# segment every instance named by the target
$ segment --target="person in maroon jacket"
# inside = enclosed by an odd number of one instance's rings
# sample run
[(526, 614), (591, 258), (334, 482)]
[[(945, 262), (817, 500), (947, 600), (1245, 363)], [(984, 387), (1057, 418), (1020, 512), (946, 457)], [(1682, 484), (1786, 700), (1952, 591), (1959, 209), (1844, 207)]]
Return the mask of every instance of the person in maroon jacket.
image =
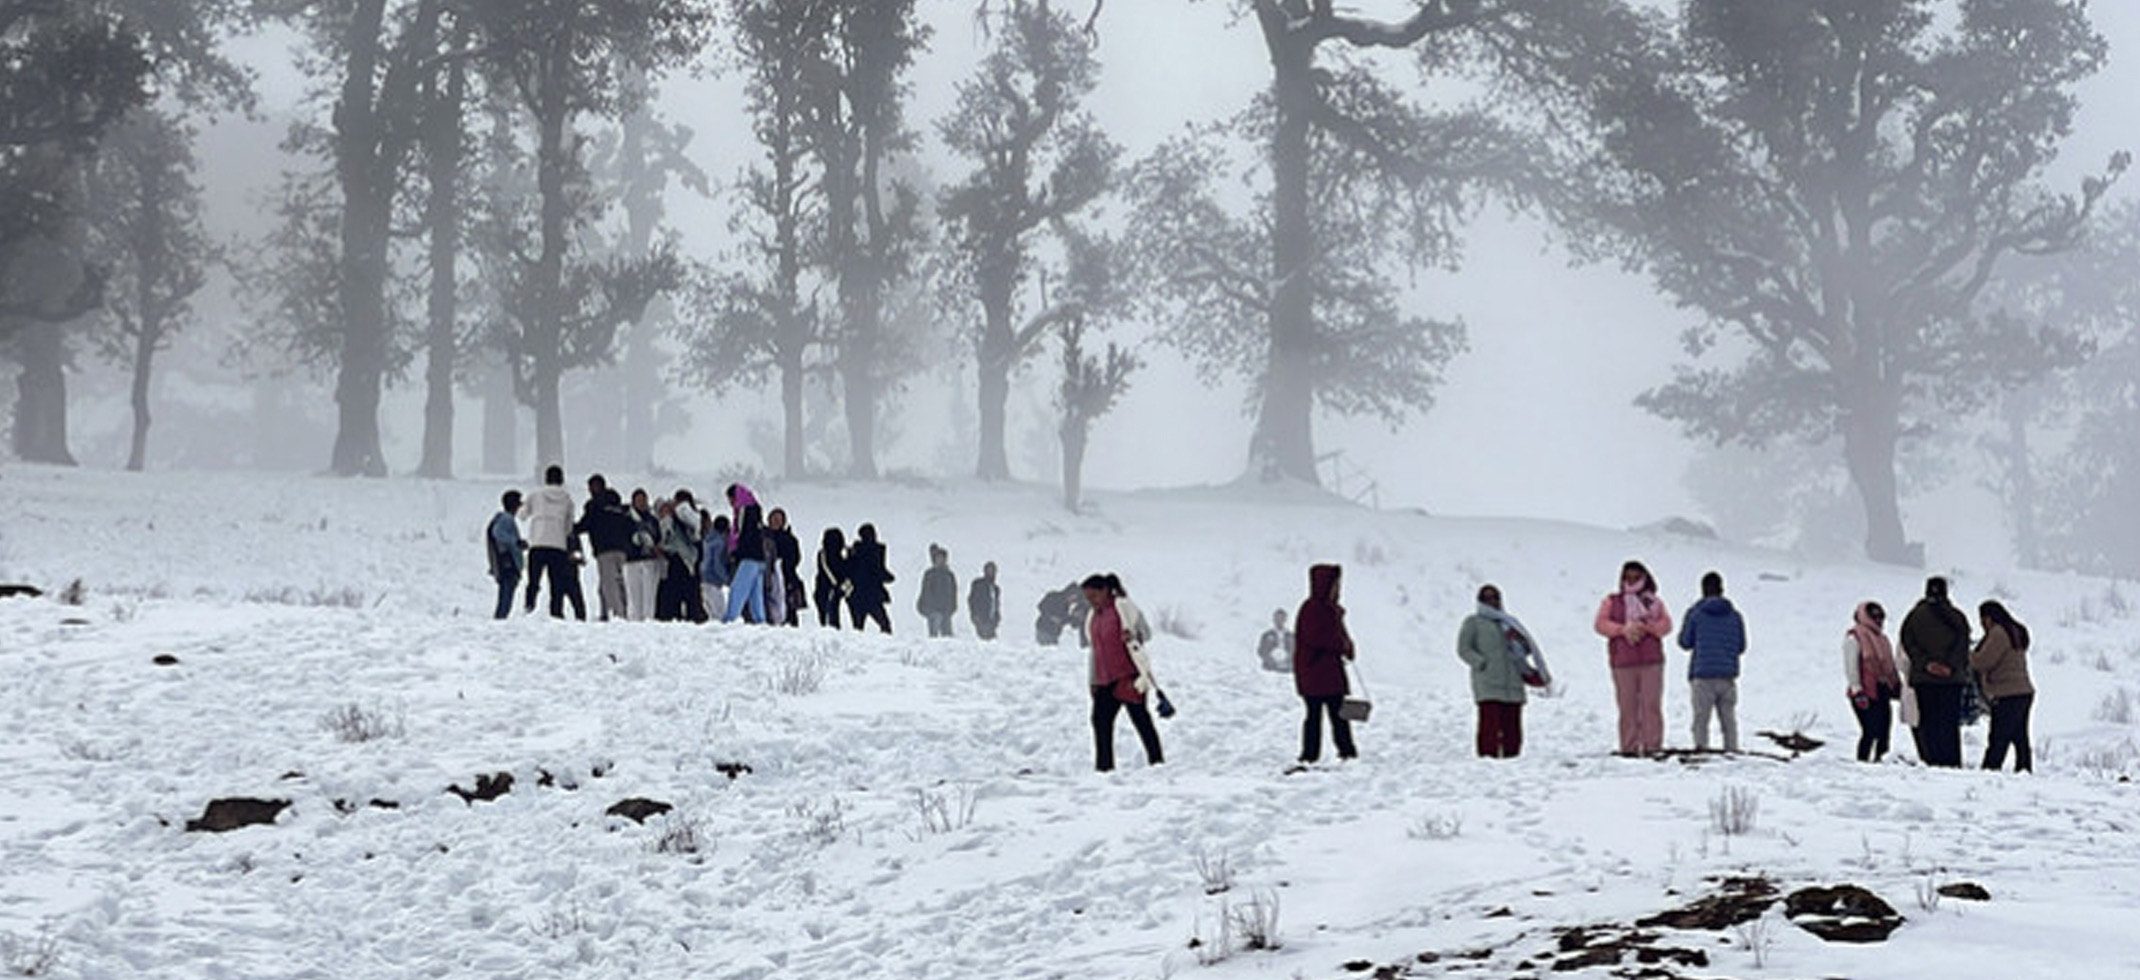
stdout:
[(1321, 714), (1327, 714), (1334, 744), (1340, 760), (1358, 757), (1349, 723), (1340, 715), (1340, 707), (1349, 690), (1345, 664), (1355, 656), (1355, 649), (1344, 623), (1345, 611), (1340, 603), (1341, 567), (1323, 563), (1310, 568), (1310, 594), (1296, 615), (1293, 669), (1297, 691), (1305, 705), (1300, 763), (1316, 763), (1321, 751)]

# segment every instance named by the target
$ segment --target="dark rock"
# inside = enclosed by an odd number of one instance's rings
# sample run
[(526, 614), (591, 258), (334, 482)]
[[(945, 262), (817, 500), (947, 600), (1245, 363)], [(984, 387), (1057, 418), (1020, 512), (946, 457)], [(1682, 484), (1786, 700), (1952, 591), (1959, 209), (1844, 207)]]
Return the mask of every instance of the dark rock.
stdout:
[(1624, 955), (1623, 949), (1615, 944), (1584, 949), (1578, 953), (1555, 962), (1550, 969), (1556, 972), (1568, 972), (1602, 966), (1615, 966), (1621, 963)]
[(1810, 887), (1791, 893), (1785, 900), (1786, 915), (1798, 926), (1826, 941), (1863, 944), (1883, 941), (1905, 921), (1888, 903), (1864, 888), (1852, 884), (1829, 887)]
[(636, 823), (643, 824), (648, 818), (670, 812), (674, 808), (669, 803), (642, 798), (630, 798), (614, 804), (605, 811), (607, 815), (624, 817), (632, 820)]
[(1425, 951), (1418, 954), (1415, 958), (1416, 962), (1423, 964), (1434, 964), (1439, 962), (1442, 956), (1438, 953), (1433, 951)]
[(1775, 903), (1777, 888), (1765, 878), (1754, 877), (1727, 878), (1719, 883), (1720, 893), (1699, 899), (1680, 908), (1637, 920), (1637, 927), (1719, 931), (1759, 918)]
[(200, 818), (188, 820), (185, 826), (186, 832), (203, 832), (220, 833), (255, 825), (272, 825), (280, 813), (291, 805), (289, 800), (266, 800), (254, 798), (223, 798), (209, 802)]
[(1971, 882), (1959, 882), (1940, 886), (1936, 891), (1941, 896), (1977, 902), (1989, 901), (1991, 897), (1988, 891), (1981, 885)]
[(1371, 961), (1367, 960), (1354, 960), (1349, 961), (1342, 965), (1343, 969), (1349, 972), (1365, 972), (1374, 968), (1375, 964)]
[(159, 666), (174, 666), (179, 664), (180, 660), (176, 656), (168, 654), (159, 654), (152, 658), (152, 664)]
[(514, 776), (508, 772), (501, 771), (490, 775), (480, 775), (475, 779), (476, 787), (472, 790), (464, 789), (458, 783), (448, 787), (448, 791), (460, 797), (470, 805), (478, 801), (493, 801), (503, 795), (509, 793), (514, 783)]
[(44, 595), (42, 589), (26, 584), (0, 584), (0, 599), (21, 598), (38, 598)]
[(1781, 733), (1763, 730), (1757, 733), (1761, 737), (1767, 738), (1779, 746), (1795, 754), (1800, 754), (1816, 750), (1824, 746), (1824, 741), (1811, 738), (1799, 732)]
[(725, 775), (733, 781), (742, 775), (754, 772), (753, 768), (748, 764), (740, 762), (721, 762), (714, 765), (715, 770)]
[(83, 627), (92, 625), (90, 620), (77, 617), (70, 617), (60, 620), (60, 625), (68, 627)]
[(1488, 912), (1483, 917), (1487, 919), (1512, 918), (1515, 914), (1511, 908), (1504, 906)]

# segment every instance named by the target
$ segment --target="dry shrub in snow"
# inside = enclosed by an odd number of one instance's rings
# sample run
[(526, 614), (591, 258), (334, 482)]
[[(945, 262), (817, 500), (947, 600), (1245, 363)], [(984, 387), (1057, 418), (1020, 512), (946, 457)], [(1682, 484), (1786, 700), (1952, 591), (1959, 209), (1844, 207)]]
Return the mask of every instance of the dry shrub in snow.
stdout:
[(2135, 713), (2135, 700), (2131, 691), (2124, 688), (2119, 688), (2104, 696), (2094, 711), (2094, 720), (2123, 725), (2133, 724)]
[(87, 594), (86, 585), (83, 579), (77, 577), (59, 593), (58, 599), (61, 603), (70, 606), (83, 606), (86, 602)]
[(846, 806), (835, 796), (822, 805), (812, 801), (800, 801), (789, 806), (788, 813), (800, 823), (800, 834), (806, 840), (822, 847), (837, 843), (846, 833)]
[(1407, 831), (1408, 836), (1416, 840), (1445, 840), (1457, 838), (1462, 832), (1462, 817), (1452, 812), (1426, 815), (1417, 821)]
[(1234, 874), (1229, 855), (1222, 851), (1214, 855), (1200, 846), (1192, 858), (1205, 895), (1216, 895), (1230, 891), (1234, 883)]
[(712, 842), (700, 819), (694, 816), (685, 815), (680, 811), (672, 811), (662, 817), (662, 831), (651, 846), (654, 853), (691, 856), (711, 851)]
[(790, 654), (782, 658), (773, 675), (772, 683), (775, 693), (794, 696), (814, 694), (821, 689), (827, 673), (827, 661), (823, 652), (813, 651)]
[(1756, 969), (1765, 969), (1767, 957), (1776, 941), (1771, 931), (1771, 919), (1765, 915), (1733, 927), (1743, 949), (1751, 953)]
[(60, 960), (59, 938), (48, 922), (35, 936), (24, 938), (11, 933), (0, 934), (0, 969), (4, 969), (9, 976), (26, 977), (40, 977), (52, 975)]
[(1753, 790), (1741, 787), (1728, 787), (1720, 796), (1710, 802), (1709, 807), (1711, 829), (1725, 837), (1744, 836), (1755, 828), (1759, 805), (1759, 796)]
[(251, 603), (326, 608), (362, 609), (367, 604), (362, 590), (346, 586), (338, 589), (320, 588), (302, 590), (292, 586), (285, 586), (279, 589), (254, 589), (246, 594), (245, 601)]
[(404, 709), (376, 703), (366, 705), (350, 702), (331, 709), (320, 719), (320, 727), (334, 735), (339, 742), (356, 744), (403, 736), (406, 731)]
[(1245, 903), (1232, 906), (1229, 913), (1232, 920), (1232, 928), (1242, 949), (1248, 951), (1275, 951), (1283, 946), (1279, 934), (1280, 903), (1276, 891), (1259, 890)]
[(979, 798), (978, 789), (971, 783), (934, 790), (916, 788), (915, 793), (915, 806), (923, 835), (939, 835), (963, 829), (971, 824), (976, 812)]

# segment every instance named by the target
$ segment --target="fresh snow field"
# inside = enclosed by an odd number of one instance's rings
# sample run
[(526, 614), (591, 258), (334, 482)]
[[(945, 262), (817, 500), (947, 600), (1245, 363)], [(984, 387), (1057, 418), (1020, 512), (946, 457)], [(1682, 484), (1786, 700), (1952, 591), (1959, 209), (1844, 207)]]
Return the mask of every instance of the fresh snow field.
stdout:
[[(0, 603), (0, 970), (70, 977), (1308, 978), (1425, 976), (2032, 977), (2140, 977), (2140, 728), (2140, 589), (2085, 578), (1954, 569), (1958, 601), (2000, 595), (2035, 632), (2037, 774), (1928, 771), (1914, 764), (1904, 729), (1886, 765), (1856, 765), (1838, 646), (1854, 602), (1877, 597), (1899, 617), (1922, 588), (1918, 573), (1535, 521), (1439, 519), (1231, 489), (1100, 496), (1089, 516), (1066, 516), (1043, 488), (812, 485), (760, 491), (790, 512), (812, 557), (821, 527), (875, 521), (893, 554), (895, 638), (743, 627), (491, 621), (480, 533), (506, 483), (73, 472), (10, 466), (0, 477), (0, 581), (41, 585), (48, 596)], [(1707, 568), (1722, 570), (1750, 625), (1740, 710), (1749, 748), (1778, 751), (1753, 731), (1799, 729), (1830, 744), (1793, 762), (1760, 756), (1686, 762), (1614, 759), (1611, 680), (1589, 617), (1629, 557), (1649, 561), (1677, 615)], [(1182, 713), (1161, 724), (1169, 765), (1147, 770), (1125, 719), (1115, 774), (1092, 773), (1084, 654), (1031, 642), (1038, 594), (1094, 570), (1116, 570), (1156, 624), (1155, 671)], [(1711, 878), (1759, 874), (1783, 889), (1849, 883), (1871, 888), (1908, 920), (1881, 945), (1828, 944), (1788, 921), (1780, 904), (1746, 928), (1662, 933), (1668, 944), (1705, 951), (1706, 968), (1624, 964), (1556, 974), (1558, 928), (1632, 922), (1712, 893)], [(1273, 608), (1297, 606), (1312, 561), (1346, 565), (1346, 604), (1375, 711), (1356, 762), (1287, 776), (1301, 711), (1289, 678), (1259, 670), (1253, 647)], [(1473, 707), (1453, 637), (1487, 579), (1541, 638), (1565, 691), (1528, 707), (1524, 758), (1494, 763), (1471, 758)], [(912, 605), (930, 541), (948, 546), (963, 586), (991, 558), (1003, 567), (1005, 640), (925, 641)], [(289, 799), (277, 823), (216, 834), (183, 831), (212, 798)], [(400, 727), (368, 742), (341, 742), (322, 720), (354, 703)], [(1688, 746), (1684, 655), (1672, 652), (1667, 743)], [(1759, 803), (1750, 833), (1720, 834), (1710, 809), (1734, 791)], [(1244, 909), (1276, 906), (1275, 949), (1241, 949)], [(501, 770), (516, 777), (511, 793), (471, 805), (446, 789)], [(629, 796), (675, 804), (641, 826), (604, 811)], [(1987, 903), (1919, 896), (1961, 880), (1988, 888)], [(1965, 730), (1965, 752), (1981, 752), (1983, 726)], [(660, 846), (690, 832), (696, 853)], [(82, 604), (57, 601), (80, 578)]]

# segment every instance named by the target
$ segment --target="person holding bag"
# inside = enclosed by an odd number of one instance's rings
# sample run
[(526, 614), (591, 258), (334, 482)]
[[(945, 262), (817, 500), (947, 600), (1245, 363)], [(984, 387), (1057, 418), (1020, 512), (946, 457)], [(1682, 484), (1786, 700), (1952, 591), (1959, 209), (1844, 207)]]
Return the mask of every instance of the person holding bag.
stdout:
[(1664, 729), (1662, 703), (1664, 655), (1661, 638), (1672, 634), (1673, 622), (1669, 611), (1658, 597), (1658, 587), (1649, 570), (1639, 561), (1628, 561), (1622, 567), (1619, 590), (1603, 598), (1594, 620), (1594, 630), (1607, 641), (1618, 710), (1619, 753), (1624, 756), (1645, 755), (1662, 750)]
[[(1164, 764), (1163, 748), (1145, 698), (1158, 692), (1145, 647), (1153, 635), (1147, 620), (1136, 605), (1130, 602), (1118, 576), (1111, 574), (1091, 574), (1080, 586), (1091, 610), (1084, 625), (1091, 652), (1089, 683), (1093, 704), (1092, 721), (1095, 737), (1095, 768), (1103, 773), (1114, 769), (1114, 729), (1116, 717), (1126, 709), (1144, 749), (1149, 766)], [(1157, 694), (1163, 706), (1165, 695)]]
[(1855, 612), (1853, 624), (1844, 637), (1842, 648), (1847, 681), (1847, 693), (1861, 730), (1856, 756), (1859, 762), (1879, 762), (1889, 752), (1892, 721), (1892, 704), (1903, 692), (1901, 674), (1890, 639), (1884, 634), (1885, 610), (1879, 603), (1869, 601), (1859, 605)]
[(1522, 747), (1522, 713), (1529, 686), (1545, 687), (1551, 681), (1536, 642), (1521, 622), (1505, 611), (1499, 587), (1488, 583), (1477, 592), (1478, 610), (1462, 624), (1457, 644), (1457, 655), (1470, 667), (1473, 695), (1478, 708), (1476, 750), (1479, 758), (1518, 758)]
[(1357, 654), (1344, 622), (1345, 612), (1340, 602), (1342, 568), (1334, 564), (1321, 564), (1310, 567), (1310, 594), (1296, 613), (1293, 667), (1296, 689), (1305, 706), (1299, 762), (1303, 765), (1314, 764), (1321, 755), (1322, 716), (1327, 716), (1338, 758), (1346, 761), (1358, 757), (1349, 722), (1340, 710), (1350, 690), (1346, 666)]

